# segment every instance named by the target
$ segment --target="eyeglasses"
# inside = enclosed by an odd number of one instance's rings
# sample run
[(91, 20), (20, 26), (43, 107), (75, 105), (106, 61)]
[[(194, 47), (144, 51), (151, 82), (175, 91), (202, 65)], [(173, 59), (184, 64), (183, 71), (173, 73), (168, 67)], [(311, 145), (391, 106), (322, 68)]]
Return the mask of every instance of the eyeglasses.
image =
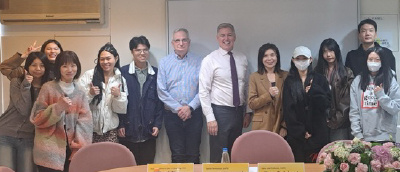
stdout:
[(140, 53), (145, 53), (145, 54), (149, 53), (149, 49), (135, 49), (133, 50), (134, 52), (139, 54)]
[(189, 41), (189, 39), (185, 38), (183, 39), (178, 39), (172, 40), (176, 43), (181, 43), (179, 42), (188, 43)]

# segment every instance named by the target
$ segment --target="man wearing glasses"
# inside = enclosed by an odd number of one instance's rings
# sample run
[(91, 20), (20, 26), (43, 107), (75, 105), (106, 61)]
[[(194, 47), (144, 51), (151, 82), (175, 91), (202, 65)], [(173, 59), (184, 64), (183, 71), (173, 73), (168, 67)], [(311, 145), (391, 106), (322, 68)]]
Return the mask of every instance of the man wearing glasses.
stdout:
[(189, 32), (183, 28), (179, 28), (174, 31), (171, 43), (175, 50), (160, 61), (157, 81), (158, 93), (160, 99), (164, 104), (164, 121), (167, 134), (169, 138), (170, 147), (172, 154), (172, 163), (200, 163), (199, 155), (200, 157), (199, 149), (201, 138), (201, 134), (203, 122), (202, 117), (202, 112), (198, 95), (199, 84), (199, 74), (202, 58), (193, 54), (188, 52), (190, 44)]
[(120, 123), (118, 133), (120, 143), (126, 146), (134, 155), (138, 165), (144, 165), (155, 162), (154, 161), (156, 146), (156, 137), (157, 137), (162, 124), (162, 111), (163, 107), (162, 103), (158, 98), (156, 86), (157, 82), (157, 68), (151, 66), (148, 61), (150, 44), (146, 37), (142, 36), (138, 37), (134, 37), (130, 40), (129, 47), (133, 56), (133, 61), (128, 65), (122, 67), (121, 70), (122, 75), (126, 80), (127, 87), (129, 92), (127, 114), (120, 114), (119, 117)]

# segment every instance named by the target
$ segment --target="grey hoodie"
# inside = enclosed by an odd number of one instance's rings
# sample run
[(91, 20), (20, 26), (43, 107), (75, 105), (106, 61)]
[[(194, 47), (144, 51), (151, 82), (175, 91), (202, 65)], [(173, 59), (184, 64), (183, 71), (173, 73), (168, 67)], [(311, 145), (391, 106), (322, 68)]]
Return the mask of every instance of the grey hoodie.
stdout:
[[(351, 102), (350, 103), (350, 113), (349, 113), (351, 125), (352, 133), (355, 137), (366, 140), (364, 141), (395, 141), (396, 133), (397, 117), (400, 110), (400, 93), (399, 86), (395, 78), (393, 78), (387, 95), (385, 93), (383, 89), (372, 95), (375, 95), (378, 102), (377, 108), (362, 108), (363, 98), (364, 93), (359, 86), (360, 80), (361, 78), (359, 74), (351, 84), (350, 93)], [(371, 90), (372, 94), (375, 91)]]

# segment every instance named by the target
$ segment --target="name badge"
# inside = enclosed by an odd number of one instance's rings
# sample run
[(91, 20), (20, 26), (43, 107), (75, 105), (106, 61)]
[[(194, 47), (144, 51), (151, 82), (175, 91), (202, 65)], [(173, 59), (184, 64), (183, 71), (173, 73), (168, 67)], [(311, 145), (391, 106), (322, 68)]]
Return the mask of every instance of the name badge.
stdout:
[(177, 171), (182, 172), (194, 172), (194, 164), (192, 163), (166, 163), (164, 164), (148, 164), (147, 167), (147, 171), (150, 172), (154, 172), (157, 168), (159, 172), (173, 172)]
[(258, 166), (258, 172), (304, 172), (304, 163), (259, 163)]
[(203, 163), (202, 166), (203, 172), (248, 172), (249, 170), (249, 164), (247, 163)]

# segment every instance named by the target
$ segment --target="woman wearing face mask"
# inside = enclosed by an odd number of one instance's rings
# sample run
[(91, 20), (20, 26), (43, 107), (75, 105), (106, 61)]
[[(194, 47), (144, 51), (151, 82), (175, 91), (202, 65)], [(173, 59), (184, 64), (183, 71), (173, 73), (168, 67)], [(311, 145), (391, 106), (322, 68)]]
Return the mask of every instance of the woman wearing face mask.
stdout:
[(93, 120), (93, 143), (98, 142), (118, 142), (117, 133), (117, 129), (119, 122), (118, 113), (122, 114), (126, 114), (127, 106), (127, 89), (125, 84), (126, 82), (122, 76), (120, 70), (119, 56), (117, 51), (111, 43), (108, 43), (99, 49), (96, 68), (86, 71), (79, 80), (79, 84), (85, 89), (86, 95), (90, 104), (90, 108), (92, 112)]
[(322, 147), (328, 143), (328, 129), (326, 119), (328, 110), (330, 106), (331, 96), (328, 82), (325, 77), (312, 71), (312, 62), (311, 51), (306, 47), (300, 46), (295, 48), (291, 62), (291, 67), (288, 75), (284, 83), (283, 94), (283, 114), (287, 129), (287, 140), (293, 152), (296, 162), (315, 162), (319, 151)]
[(329, 134), (330, 142), (338, 140), (349, 140), (353, 138), (351, 134), (350, 123), (349, 119), (350, 93), (350, 86), (354, 78), (352, 71), (348, 68), (344, 66), (339, 46), (335, 40), (331, 38), (325, 40), (320, 44), (319, 56), (317, 64), (315, 68), (315, 72), (325, 76), (327, 79), (330, 85), (332, 96), (331, 107), (327, 118), (328, 122), (328, 126), (330, 130)]
[(4, 61), (0, 64), (0, 69), (1, 73), (9, 79), (16, 78), (20, 78), (18, 77), (24, 76), (24, 68), (20, 65), (23, 63), (30, 53), (37, 51), (40, 49), (40, 52), (45, 53), (47, 57), (47, 61), (48, 65), (47, 67), (48, 77), (51, 81), (55, 79), (54, 72), (54, 63), (56, 58), (59, 53), (63, 51), (61, 45), (58, 41), (53, 39), (49, 39), (40, 46), (36, 46), (36, 41), (30, 46), (27, 49), (23, 54), (18, 53), (18, 52), (10, 58)]
[(391, 70), (388, 57), (386, 56), (381, 47), (374, 47), (367, 50), (367, 57), (365, 63), (359, 65), (363, 65), (363, 71), (356, 77), (351, 85), (350, 96), (351, 100), (350, 105), (350, 117), (352, 133), (355, 137), (369, 141), (378, 142), (395, 141), (396, 134), (397, 116), (400, 109), (400, 93), (399, 86), (394, 76), (394, 72)]

